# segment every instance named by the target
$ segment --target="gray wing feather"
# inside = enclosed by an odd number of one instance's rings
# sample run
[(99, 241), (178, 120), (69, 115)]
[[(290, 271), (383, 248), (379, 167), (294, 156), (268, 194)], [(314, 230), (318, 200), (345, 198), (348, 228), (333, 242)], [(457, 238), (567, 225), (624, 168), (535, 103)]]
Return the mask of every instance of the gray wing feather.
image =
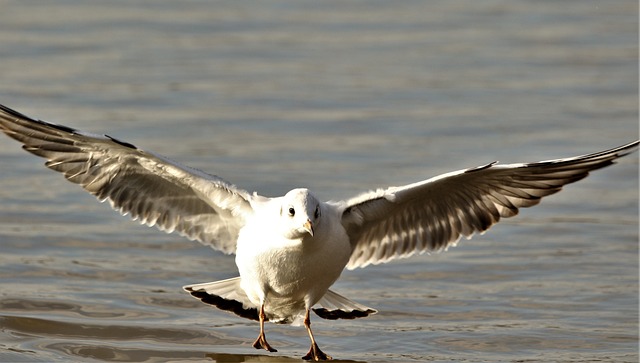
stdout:
[(493, 163), (475, 168), (448, 173), (428, 180), (405, 186), (382, 189), (362, 195), (338, 204), (343, 208), (342, 221), (352, 244), (352, 253), (347, 269), (385, 262), (397, 258), (408, 257), (416, 253), (443, 250), (455, 244), (463, 236), (469, 239), (475, 232), (483, 232), (502, 218), (515, 216), (520, 208), (535, 206), (545, 196), (559, 192), (564, 185), (575, 182), (587, 176), (589, 172), (612, 164), (614, 160), (638, 149), (638, 140), (626, 145), (602, 152), (570, 158), (523, 164), (498, 165)]
[(121, 213), (150, 226), (154, 226), (169, 233), (175, 231), (190, 239), (200, 241), (226, 253), (234, 253), (238, 231), (244, 224), (245, 217), (252, 212), (249, 200), (251, 195), (218, 177), (178, 164), (161, 156), (141, 150), (130, 144), (111, 137), (84, 133), (65, 126), (52, 124), (30, 118), (0, 104), (0, 131), (24, 144), (24, 149), (47, 160), (45, 164), (48, 168), (60, 172), (70, 181), (79, 185), (102, 201), (109, 201), (112, 207)]

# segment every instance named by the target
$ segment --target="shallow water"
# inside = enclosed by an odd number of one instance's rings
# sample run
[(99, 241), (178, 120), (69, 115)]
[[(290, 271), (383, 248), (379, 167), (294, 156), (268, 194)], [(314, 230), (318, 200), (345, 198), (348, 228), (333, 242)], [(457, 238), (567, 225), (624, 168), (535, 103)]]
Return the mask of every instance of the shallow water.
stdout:
[[(449, 1), (349, 2), (265, 1), (257, 3), (188, 1), (90, 2), (71, 0), (48, 2), (18, 0), (0, 2), (0, 102), (30, 115), (89, 131), (111, 135), (220, 176), (244, 188), (272, 196), (306, 185), (324, 199), (346, 198), (371, 188), (408, 183), (441, 173), (494, 161), (513, 162), (542, 160), (594, 152), (638, 138), (638, 2), (630, 1), (533, 2), (529, 1)], [(315, 335), (325, 352), (347, 361), (576, 362), (638, 362), (638, 155), (634, 154), (511, 219), (443, 254), (427, 255), (344, 273), (334, 290), (381, 311), (373, 317), (352, 321), (313, 321)], [(234, 259), (174, 235), (167, 235), (122, 218), (52, 172), (8, 138), (0, 137), (0, 361), (295, 361), (307, 351), (307, 338), (303, 328), (267, 325), (268, 339), (280, 352), (271, 354), (250, 348), (258, 325), (203, 305), (180, 290), (182, 285), (236, 276)]]

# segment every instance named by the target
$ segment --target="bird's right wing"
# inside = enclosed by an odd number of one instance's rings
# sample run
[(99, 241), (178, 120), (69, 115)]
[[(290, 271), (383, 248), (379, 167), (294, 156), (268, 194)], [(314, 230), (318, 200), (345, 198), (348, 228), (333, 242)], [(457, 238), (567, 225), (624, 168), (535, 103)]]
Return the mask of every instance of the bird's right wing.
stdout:
[(45, 165), (49, 168), (62, 173), (66, 179), (81, 186), (102, 201), (108, 200), (113, 208), (121, 213), (150, 226), (154, 226), (169, 233), (175, 231), (190, 239), (199, 241), (225, 253), (235, 253), (237, 236), (247, 216), (253, 213), (250, 203), (252, 195), (215, 176), (187, 167), (108, 136), (92, 135), (67, 127), (33, 119), (0, 104), (0, 130), (12, 138), (24, 144), (24, 149), (47, 160)]

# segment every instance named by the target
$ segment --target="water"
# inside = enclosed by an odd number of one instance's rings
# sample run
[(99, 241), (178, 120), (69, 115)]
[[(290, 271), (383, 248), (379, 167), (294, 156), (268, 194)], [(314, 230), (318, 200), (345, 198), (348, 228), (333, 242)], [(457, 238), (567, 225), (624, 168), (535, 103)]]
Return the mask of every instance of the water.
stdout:
[[(505, 162), (534, 161), (594, 152), (638, 138), (638, 2), (630, 1), (535, 2), (531, 1), (350, 1), (177, 2), (163, 1), (114, 2), (1, 0), (0, 5), (0, 102), (36, 117), (119, 138), (221, 176), (246, 189), (273, 196), (298, 186), (308, 186), (324, 199), (345, 198), (375, 187), (405, 184), (445, 172), (498, 160)], [(321, 347), (336, 358), (355, 361), (568, 362), (638, 362), (638, 158), (637, 153), (548, 199), (538, 206), (443, 254), (428, 255), (345, 273), (334, 289), (381, 312), (365, 320), (330, 322), (314, 318), (314, 330)], [(250, 348), (258, 332), (257, 324), (205, 306), (182, 291), (181, 285), (235, 276), (234, 259), (174, 235), (167, 235), (122, 218), (49, 170), (7, 138), (0, 138), (0, 361), (297, 361), (309, 347), (303, 328), (267, 325), (268, 339), (280, 352), (271, 354)]]

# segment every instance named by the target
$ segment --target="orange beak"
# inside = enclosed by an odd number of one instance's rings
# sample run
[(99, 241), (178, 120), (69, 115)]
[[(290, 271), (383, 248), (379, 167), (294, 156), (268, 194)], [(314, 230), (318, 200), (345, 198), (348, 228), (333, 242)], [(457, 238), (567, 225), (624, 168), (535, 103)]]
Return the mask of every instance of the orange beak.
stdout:
[(314, 231), (312, 223), (310, 220), (307, 220), (304, 224), (303, 226), (306, 231), (312, 236), (314, 235)]

